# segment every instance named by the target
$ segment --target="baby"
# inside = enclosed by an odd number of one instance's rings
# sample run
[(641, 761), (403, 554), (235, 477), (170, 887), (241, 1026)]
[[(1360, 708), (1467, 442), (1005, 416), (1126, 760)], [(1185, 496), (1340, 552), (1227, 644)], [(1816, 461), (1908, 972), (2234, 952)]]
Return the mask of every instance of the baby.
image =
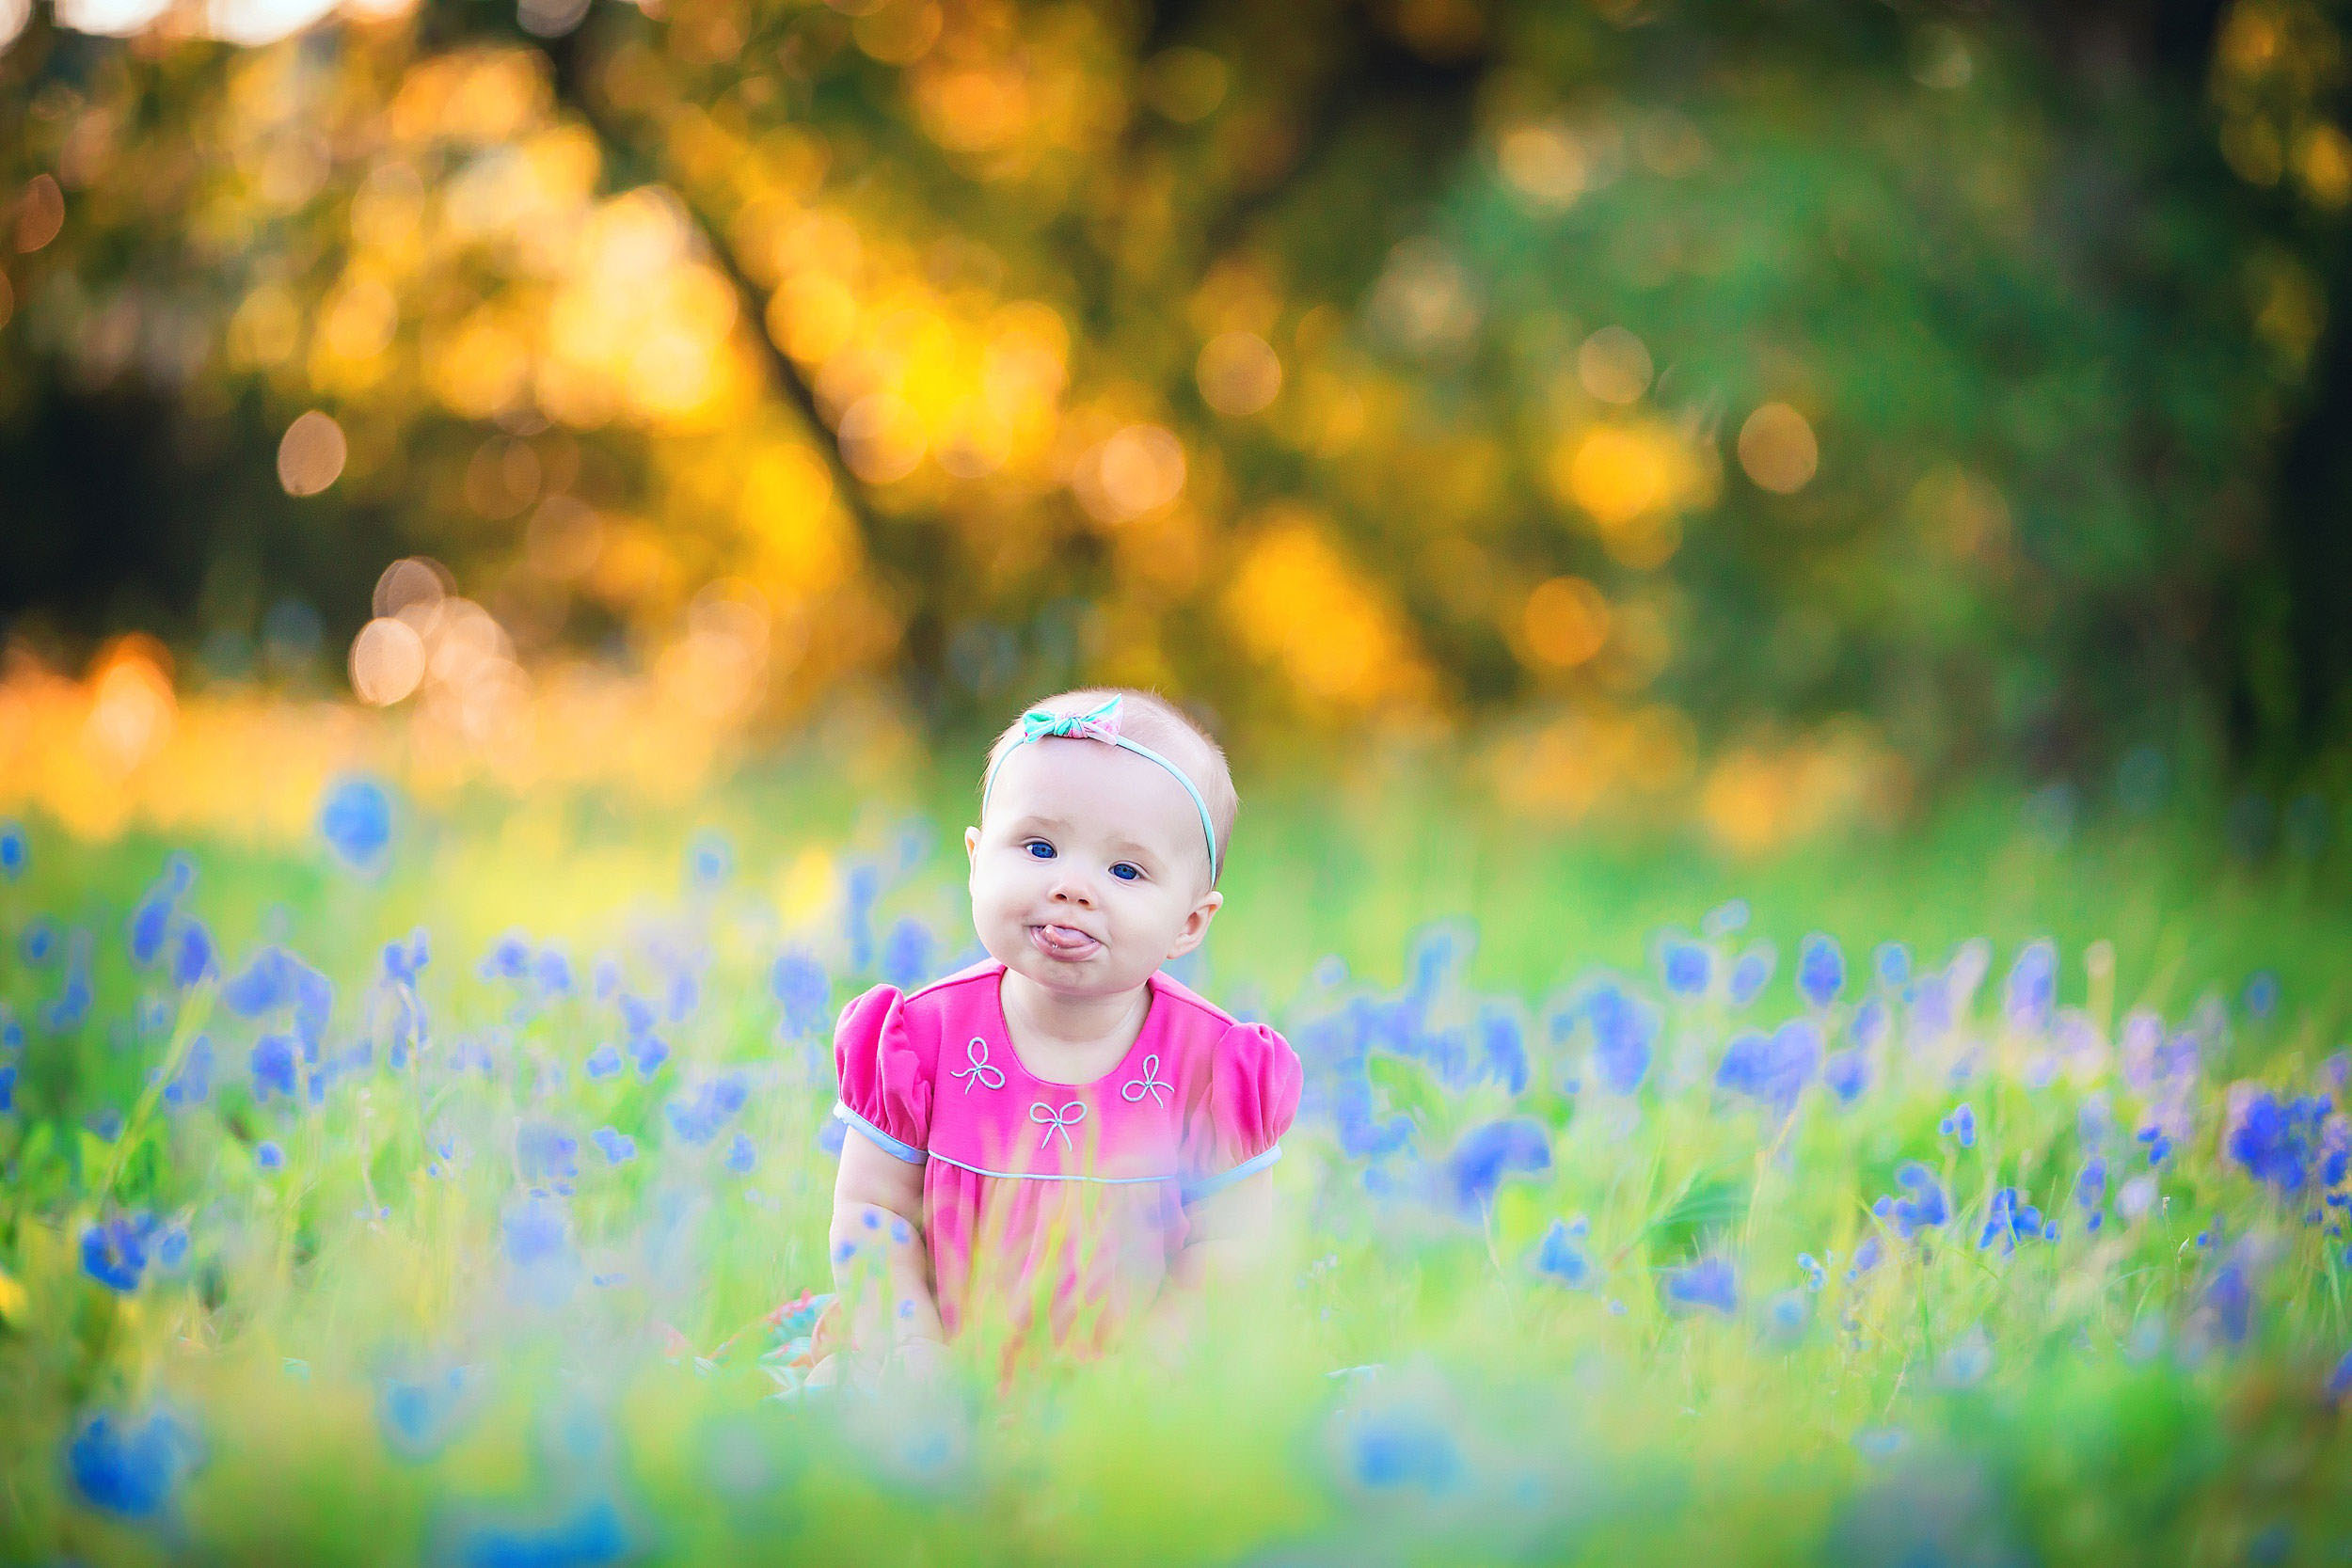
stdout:
[(1173, 706), (1147, 691), (1088, 688), (1046, 700), (996, 739), (984, 775), (978, 825), (966, 830), (974, 921), (990, 958), (911, 993), (880, 984), (849, 1004), (836, 1024), (837, 1117), (846, 1123), (830, 1237), (838, 1304), (818, 1331), (812, 1386), (836, 1381), (851, 1346), (921, 1375), (937, 1370), (945, 1343), (983, 1320), (1005, 1326), (1009, 1349), (1034, 1338), (1041, 1307), (1054, 1345), (1098, 1352), (1136, 1325), (1168, 1348), (1183, 1342), (1205, 1276), (1244, 1260), (1272, 1213), (1271, 1166), (1297, 1106), (1302, 1069), (1287, 1042), (1265, 1025), (1242, 1023), (1159, 971), (1201, 942), (1224, 898), (1215, 886), (1238, 803), (1220, 748)]

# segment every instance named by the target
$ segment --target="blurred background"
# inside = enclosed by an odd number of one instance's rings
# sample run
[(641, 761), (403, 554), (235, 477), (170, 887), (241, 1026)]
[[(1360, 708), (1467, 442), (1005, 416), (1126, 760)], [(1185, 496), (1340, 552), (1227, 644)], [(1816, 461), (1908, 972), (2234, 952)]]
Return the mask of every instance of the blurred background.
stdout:
[(748, 758), (813, 736), (890, 767), (937, 754), (957, 773), (1025, 699), (1082, 679), (1157, 686), (1198, 708), (1252, 774), (1427, 756), (1528, 820), (1687, 822), (1730, 851), (1768, 850), (1841, 822), (1906, 823), (1968, 781), (2001, 779), (2043, 816), (2201, 792), (2249, 854), (2326, 841), (2345, 761), (2352, 378), (2343, 6), (2319, 0), (2111, 0), (2058, 7), (1872, 0), (1288, 0), (1287, 4), (898, 0), (0, 0), (0, 796), (85, 831), (259, 816), (307, 832), (322, 778), (358, 759), (434, 793), (580, 783), (681, 800)]

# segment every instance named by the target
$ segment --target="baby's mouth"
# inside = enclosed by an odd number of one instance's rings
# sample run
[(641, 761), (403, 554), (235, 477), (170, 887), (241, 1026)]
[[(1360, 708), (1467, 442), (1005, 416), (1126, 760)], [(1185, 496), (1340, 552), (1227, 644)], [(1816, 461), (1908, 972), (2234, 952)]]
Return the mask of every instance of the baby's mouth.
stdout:
[(1100, 950), (1102, 945), (1098, 940), (1077, 928), (1057, 924), (1046, 924), (1030, 927), (1032, 942), (1049, 957), (1065, 960), (1083, 958)]

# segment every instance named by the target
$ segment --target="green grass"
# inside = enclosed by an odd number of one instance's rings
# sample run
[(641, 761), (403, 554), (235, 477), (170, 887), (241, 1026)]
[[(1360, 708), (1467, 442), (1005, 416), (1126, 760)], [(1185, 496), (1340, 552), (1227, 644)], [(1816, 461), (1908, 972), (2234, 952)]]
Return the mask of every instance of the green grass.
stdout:
[[(766, 966), (791, 942), (827, 959), (836, 1005), (864, 985), (812, 878), (901, 856), (901, 826), (927, 812), (915, 863), (880, 897), (875, 931), (911, 914), (961, 948), (962, 783), (780, 766), (671, 811), (580, 797), (403, 813), (391, 869), (378, 880), (230, 835), (76, 846), (34, 822), (32, 870), (0, 892), (0, 996), (27, 1027), (12, 1115), (1, 1117), (0, 1557), (9, 1560), (611, 1560), (1073, 1561), (2336, 1560), (2352, 1546), (2352, 1449), (2322, 1388), (2348, 1348), (2344, 1244), (2258, 1184), (2221, 1148), (2228, 1083), (2245, 1077), (2308, 1093), (2344, 1025), (2344, 856), (2243, 861), (2195, 811), (2147, 822), (2093, 815), (2063, 840), (2027, 831), (2017, 795), (1988, 788), (1900, 832), (1861, 833), (1741, 863), (1664, 832), (1534, 831), (1426, 780), (1263, 785), (1247, 805), (1200, 988), (1267, 1014), (1306, 1050), (1349, 996), (1393, 997), (1422, 927), (1466, 920), (1477, 940), (1427, 1012), (1439, 1030), (1515, 1002), (1531, 1021), (1532, 1085), (1449, 1086), (1426, 1059), (1375, 1051), (1366, 1069), (1377, 1115), (1409, 1117), (1425, 1156), (1506, 1114), (1546, 1125), (1551, 1167), (1503, 1180), (1483, 1225), (1412, 1196), (1421, 1163), (1383, 1163), (1400, 1196), (1373, 1196), (1322, 1108), (1284, 1140), (1278, 1256), (1256, 1288), (1229, 1291), (1181, 1375), (1126, 1358), (1041, 1370), (1009, 1391), (968, 1387), (949, 1405), (772, 1401), (756, 1317), (804, 1286), (823, 1289), (832, 1162), (814, 1142), (833, 1088), (823, 1038), (782, 1035)], [(257, 1027), (128, 964), (123, 918), (173, 847), (199, 864), (185, 908), (210, 924), (231, 974), (258, 942), (285, 941), (337, 982), (330, 1049), (360, 1037), (382, 942), (426, 927), (433, 1065), (342, 1080), (317, 1111), (254, 1102), (244, 1068)], [(1898, 1053), (1852, 1107), (1812, 1086), (1789, 1120), (1710, 1085), (1726, 1037), (1802, 1010), (1788, 974), (1804, 934), (1837, 936), (1857, 990), (1876, 942), (1907, 942), (1924, 969), (1982, 935), (1993, 964), (1963, 1030), (1980, 1049), (1963, 1082), (1947, 1054)], [(1542, 1025), (1572, 984), (1608, 967), (1655, 999), (1654, 939), (1735, 896), (1781, 956), (1772, 985), (1744, 1015), (1715, 1000), (1668, 1006), (1649, 1081), (1629, 1101), (1594, 1085), (1586, 1027), (1554, 1041)], [(2145, 1167), (2138, 1095), (2095, 1053), (2037, 1088), (2041, 1040), (2002, 1023), (1997, 995), (2020, 942), (2058, 943), (2061, 999), (2108, 1037), (2137, 1006), (2182, 1025), (2217, 998), (2185, 1139), (2135, 1218), (2112, 1201)], [(611, 1007), (578, 996), (516, 1023), (473, 964), (501, 931), (564, 943), (582, 981), (605, 950), (650, 986), (649, 937), (706, 953), (701, 996), (660, 1080), (590, 1083), (579, 1063), (617, 1031)], [(514, 1298), (499, 1245), (518, 1117), (560, 1119), (581, 1140), (569, 1221), (584, 1273), (627, 1275), (549, 1306)], [(77, 1500), (59, 1456), (79, 1414), (160, 1400), (201, 1435), (202, 1456), (159, 1517), (127, 1521)], [(118, 1295), (81, 1269), (82, 1227), (125, 1205), (186, 1224), (189, 1261)], [(660, 1106), (682, 1083), (732, 1065), (755, 1074), (739, 1126), (759, 1147), (748, 1176), (669, 1134)], [(39, 1026), (61, 971), (24, 964), (16, 938), (36, 914), (92, 933), (96, 1008), (62, 1036)], [(446, 1437), (412, 1458), (386, 1440), (385, 1381), (469, 1366)], [(1869, 1210), (1915, 1159), (1949, 1191), (1953, 1220), (1906, 1243)], [(1973, 1245), (1994, 1190), (2011, 1184), (2062, 1226), (2058, 1241)], [(148, 1072), (203, 1028), (218, 1055), (205, 1104), (163, 1104)], [(1737, 1264), (1737, 1310), (1673, 1310), (1661, 1280), (1702, 1255)], [(1585, 1219), (1591, 1283), (1570, 1290), (1528, 1263), (1554, 1220)], [(682, 888), (685, 846), (707, 828), (733, 844), (734, 878), (713, 895)], [(2112, 1164), (2106, 1227), (2088, 1234), (2070, 1193), (2094, 1146)], [(2249, 1280), (2250, 1331), (2233, 1343), (2210, 1297), (2225, 1261)], [(639, 1139), (638, 1160), (609, 1169), (585, 1133), (608, 1123)], [(499, 1070), (451, 1078), (441, 1066), (462, 1039), (488, 1046)], [(2254, 1018), (2239, 998), (2255, 971), (2279, 976), (2277, 1013)], [(2094, 941), (2112, 944), (2112, 992), (2093, 993), (2083, 958)], [(1981, 1131), (1963, 1149), (1937, 1123), (1965, 1099)], [(2079, 1115), (2104, 1092), (2117, 1131), (2095, 1147)], [(1796, 1255), (1836, 1253), (1822, 1290), (1806, 1291)], [(675, 1325), (702, 1357), (666, 1358), (655, 1322)], [(1886, 1260), (1850, 1279), (1855, 1247), (1876, 1231)], [(106, 1107), (128, 1118), (111, 1142), (85, 1125)], [(1335, 954), (1351, 976), (1335, 990), (1311, 977)], [(256, 1165), (261, 1138), (284, 1145), (282, 1170)]]

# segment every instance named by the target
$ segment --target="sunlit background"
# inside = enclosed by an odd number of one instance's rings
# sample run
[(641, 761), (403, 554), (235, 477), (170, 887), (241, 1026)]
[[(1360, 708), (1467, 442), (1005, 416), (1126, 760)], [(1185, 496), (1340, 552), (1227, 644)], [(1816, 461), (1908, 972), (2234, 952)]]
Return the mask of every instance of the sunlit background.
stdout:
[[(2347, 1547), (2344, 1056), (2352, 825), (2352, 7), (2330, 0), (0, 0), (0, 1556), (99, 1561), (199, 1554), (543, 1564), (742, 1552), (1089, 1561), (1149, 1537), (1173, 1560), (1404, 1560), (1469, 1530), (1487, 1560), (1689, 1560), (1736, 1535), (1762, 1560), (2340, 1560)], [(1225, 741), (1244, 804), (1217, 927), (1184, 978), (1299, 1043), (1310, 1088), (1281, 1186), (1286, 1315), (1182, 1386), (1061, 1371), (971, 1421), (813, 1410), (799, 1395), (832, 1175), (830, 1020), (865, 985), (918, 983), (977, 957), (958, 868), (987, 739), (1035, 696), (1087, 681), (1157, 688)]]

